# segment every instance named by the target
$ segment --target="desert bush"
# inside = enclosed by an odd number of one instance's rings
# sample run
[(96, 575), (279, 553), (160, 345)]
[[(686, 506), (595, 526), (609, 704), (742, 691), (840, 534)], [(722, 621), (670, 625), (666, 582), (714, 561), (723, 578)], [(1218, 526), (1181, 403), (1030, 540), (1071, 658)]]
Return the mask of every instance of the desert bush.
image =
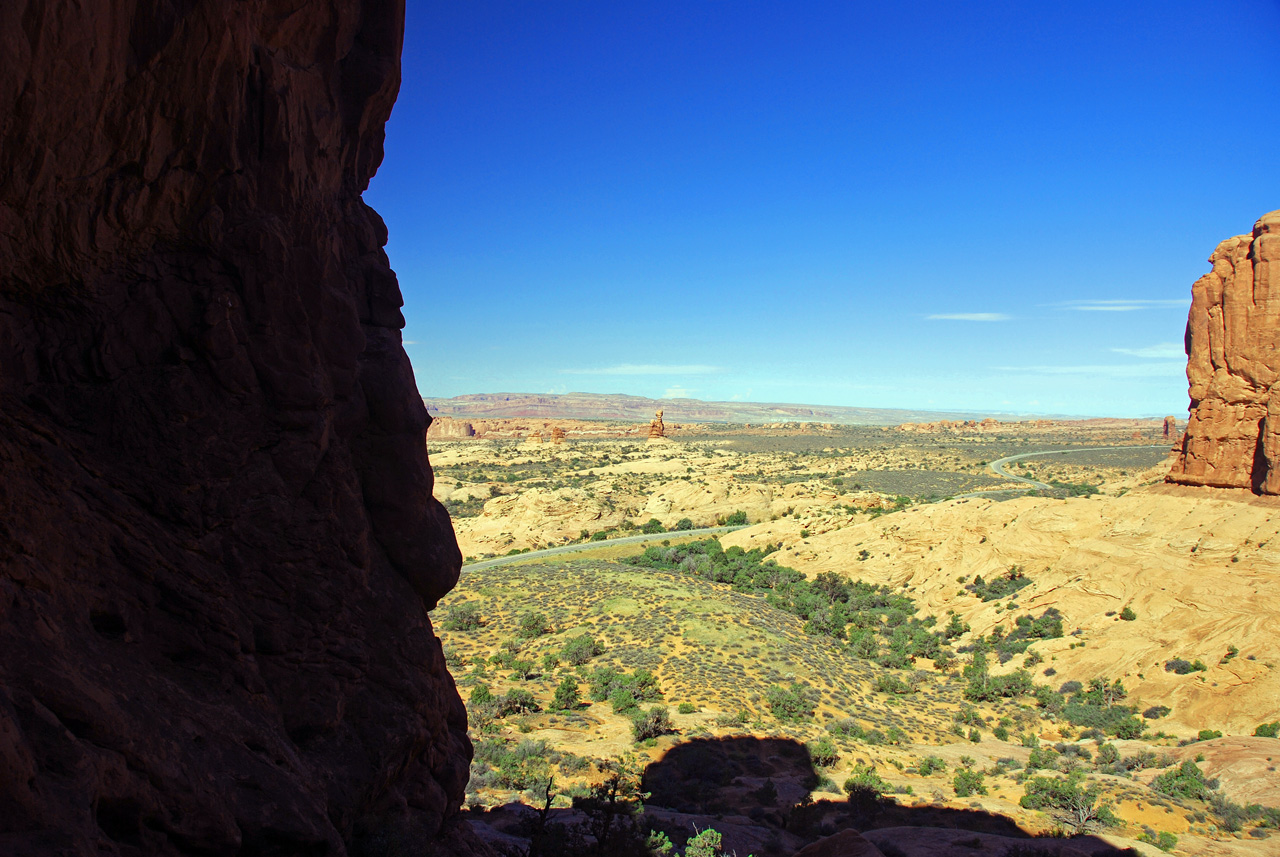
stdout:
[(657, 518), (650, 518), (641, 528), (641, 532), (645, 534), (658, 534), (665, 531), (663, 524)]
[(679, 704), (677, 709), (680, 714), (691, 714), (698, 711), (698, 707), (691, 703), (687, 702), (683, 702)]
[(1033, 777), (1024, 782), (1024, 795), (1019, 801), (1024, 808), (1047, 810), (1052, 812), (1080, 833), (1091, 827), (1112, 826), (1119, 823), (1108, 804), (1097, 802), (1101, 791), (1096, 787), (1086, 788), (1082, 786), (1082, 775), (1076, 774), (1065, 777)]
[(890, 785), (877, 774), (873, 766), (859, 764), (855, 766), (850, 776), (844, 781), (842, 788), (851, 804), (860, 812), (872, 811), (881, 801), (884, 795), (891, 789)]
[(1151, 783), (1151, 788), (1158, 793), (1170, 797), (1176, 797), (1189, 799), (1208, 800), (1211, 795), (1211, 791), (1217, 788), (1218, 784), (1216, 780), (1206, 778), (1194, 761), (1186, 760), (1178, 768), (1167, 771), (1157, 776)]
[(784, 721), (797, 721), (812, 718), (817, 696), (817, 691), (797, 682), (787, 687), (772, 685), (766, 690), (766, 700), (771, 712), (778, 719)]
[(573, 676), (565, 676), (555, 690), (551, 708), (559, 711), (576, 710), (581, 704), (578, 682)]
[(584, 634), (566, 641), (560, 652), (560, 657), (567, 663), (574, 666), (582, 665), (604, 652), (604, 646), (589, 634)]
[(1253, 736), (1275, 738), (1280, 737), (1280, 721), (1273, 721), (1275, 722), (1261, 724), (1256, 727), (1253, 733)]
[(974, 581), (964, 587), (985, 602), (1001, 599), (1018, 591), (1031, 583), (1031, 579), (1026, 575), (1022, 566), (1015, 565), (1010, 567), (1004, 574), (988, 583), (980, 576), (975, 577)]
[(668, 734), (672, 734), (676, 731), (670, 720), (668, 710), (665, 706), (653, 706), (647, 711), (638, 714), (632, 718), (633, 739), (638, 742)]
[(1170, 707), (1162, 705), (1149, 707), (1149, 708), (1143, 711), (1142, 716), (1146, 719), (1153, 720), (1161, 718), (1172, 712)]
[(676, 524), (674, 528), (675, 531), (682, 531), (691, 530), (695, 528), (693, 521), (687, 517), (679, 520)]
[(442, 612), (441, 623), (442, 629), (452, 631), (465, 631), (474, 630), (482, 627), (483, 623), (478, 604), (471, 603), (461, 603), (447, 608)]
[(834, 766), (840, 758), (838, 751), (833, 742), (828, 737), (823, 737), (814, 742), (806, 745), (811, 759), (815, 765), (826, 768)]
[(551, 628), (546, 616), (540, 613), (535, 612), (522, 615), (517, 626), (516, 636), (521, 639), (532, 639), (551, 632)]
[(1172, 672), (1179, 675), (1184, 675), (1198, 671), (1207, 671), (1207, 666), (1197, 658), (1193, 663), (1181, 658), (1176, 658), (1166, 662), (1164, 668), (1166, 672)]
[(540, 710), (535, 699), (530, 692), (521, 688), (513, 688), (497, 700), (496, 713), (499, 717), (536, 711)]
[(945, 771), (947, 767), (946, 763), (939, 757), (935, 756), (928, 756), (921, 760), (916, 767), (921, 776), (929, 776), (936, 772)]
[(1138, 836), (1138, 841), (1144, 842), (1152, 845), (1165, 852), (1171, 852), (1176, 848), (1178, 840), (1177, 836), (1169, 832), (1165, 831), (1153, 832), (1144, 832)]
[(1126, 621), (1134, 621), (1137, 617), (1135, 613), (1130, 606), (1125, 606), (1119, 614), (1119, 619)]
[(953, 788), (957, 797), (967, 797), (975, 794), (982, 795), (988, 794), (984, 783), (985, 777), (982, 772), (965, 768), (957, 771), (953, 779)]

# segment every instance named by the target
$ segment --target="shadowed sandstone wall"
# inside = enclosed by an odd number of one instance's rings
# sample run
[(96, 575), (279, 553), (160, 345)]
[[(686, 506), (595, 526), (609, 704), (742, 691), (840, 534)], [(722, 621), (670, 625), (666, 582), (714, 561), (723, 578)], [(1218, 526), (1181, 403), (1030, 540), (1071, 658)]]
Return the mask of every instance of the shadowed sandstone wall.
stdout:
[(0, 5), (0, 852), (7, 854), (342, 853), (363, 835), (448, 837), (469, 770), (465, 715), (425, 611), (455, 583), (461, 562), (448, 517), (435, 500), (424, 443), (427, 419), (400, 341), (400, 292), (384, 252), (385, 226), (359, 198), (382, 158), (383, 127), (397, 93), (404, 7), (399, 0), (121, 0), (78, 4), (9, 0)]
[(1209, 259), (1213, 269), (1194, 283), (1186, 334), (1187, 372), (1191, 402), (1189, 421), (1178, 456), (1167, 479), (1182, 484), (1249, 489), (1258, 494), (1280, 494), (1280, 319), (1280, 210), (1259, 218), (1251, 234), (1236, 236), (1220, 243)]

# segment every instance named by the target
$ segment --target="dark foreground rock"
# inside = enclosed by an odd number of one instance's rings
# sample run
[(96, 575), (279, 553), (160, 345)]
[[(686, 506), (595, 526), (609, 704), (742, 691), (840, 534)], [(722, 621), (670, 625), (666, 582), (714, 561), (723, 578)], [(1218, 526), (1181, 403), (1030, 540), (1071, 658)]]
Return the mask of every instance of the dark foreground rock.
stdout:
[(398, 89), (403, 7), (397, 0), (93, 0), (80, 4), (16, 0), (0, 4), (0, 854), (339, 854), (429, 842), (467, 848), (452, 830), (469, 768), (465, 715), (425, 611), (455, 583), (461, 561), (447, 516), (433, 497), (424, 441), (427, 419), (400, 341), (400, 291), (383, 250), (385, 227), (359, 197), (382, 157), (383, 128)]

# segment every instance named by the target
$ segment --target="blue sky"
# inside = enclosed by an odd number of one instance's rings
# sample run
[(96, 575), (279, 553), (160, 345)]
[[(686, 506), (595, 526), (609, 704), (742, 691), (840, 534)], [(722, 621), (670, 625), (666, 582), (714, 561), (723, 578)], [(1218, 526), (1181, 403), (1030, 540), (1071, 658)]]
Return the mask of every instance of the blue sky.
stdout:
[(405, 295), (406, 343), (422, 394), (585, 391), (846, 405), (1125, 416), (1183, 414), (1187, 406), (1182, 339), (1191, 286), (1215, 245), (1280, 205), (1272, 153), (1280, 130), (1273, 90), (1280, 68), (1280, 2), (1023, 4), (1019, 3), (575, 3), (411, 2), (408, 11), (402, 90), (387, 130), (386, 160), (364, 197), (388, 222), (389, 254)]

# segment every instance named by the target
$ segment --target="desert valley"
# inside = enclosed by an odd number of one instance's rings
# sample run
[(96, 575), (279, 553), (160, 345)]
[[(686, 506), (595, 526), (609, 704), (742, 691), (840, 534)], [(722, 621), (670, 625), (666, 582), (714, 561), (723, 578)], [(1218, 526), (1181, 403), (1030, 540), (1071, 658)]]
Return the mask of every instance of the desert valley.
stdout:
[(1274, 6), (1237, 11), (937, 4), (906, 27), (893, 4), (507, 5), (313, 0), (131, 0), (61, 3), (0, 3), (0, 853), (8, 857), (395, 857), (1274, 857), (1280, 849), (1280, 212), (1244, 168), (1262, 176), (1275, 121), (1256, 109), (1226, 135), (1202, 132), (1226, 91), (1274, 74)]

